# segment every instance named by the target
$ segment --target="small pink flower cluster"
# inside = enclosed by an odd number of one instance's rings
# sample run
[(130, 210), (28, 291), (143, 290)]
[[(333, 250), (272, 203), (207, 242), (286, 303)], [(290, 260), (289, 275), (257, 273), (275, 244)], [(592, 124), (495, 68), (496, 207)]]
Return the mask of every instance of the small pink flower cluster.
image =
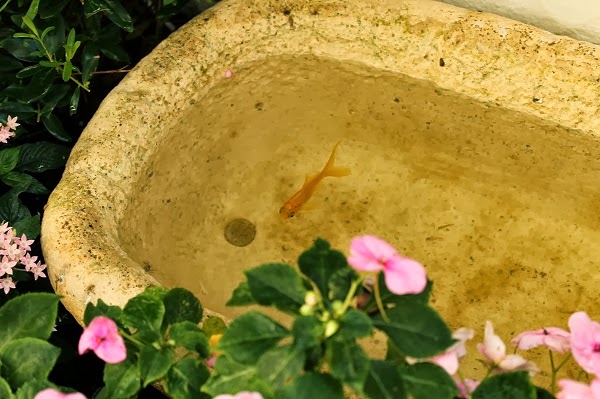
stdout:
[(11, 289), (16, 288), (11, 276), (13, 275), (13, 270), (19, 262), (25, 269), (17, 269), (33, 273), (35, 281), (40, 277), (47, 277), (43, 271), (47, 267), (41, 261), (37, 261), (37, 256), (31, 256), (28, 251), (32, 250), (30, 246), (35, 240), (28, 240), (24, 233), (20, 238), (15, 235), (14, 231), (7, 223), (0, 225), (0, 288), (6, 295)]
[(8, 115), (6, 125), (2, 125), (0, 122), (0, 142), (3, 143), (7, 143), (7, 141), (10, 137), (14, 136), (14, 134), (13, 130), (15, 130), (17, 126), (21, 125), (17, 123), (16, 124), (17, 118), (17, 117), (12, 118)]

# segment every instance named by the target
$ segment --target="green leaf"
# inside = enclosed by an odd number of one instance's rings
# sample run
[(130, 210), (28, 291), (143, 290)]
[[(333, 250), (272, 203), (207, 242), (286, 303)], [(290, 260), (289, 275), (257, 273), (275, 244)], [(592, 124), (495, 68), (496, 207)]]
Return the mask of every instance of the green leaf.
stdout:
[(29, 240), (35, 240), (39, 236), (40, 232), (41, 225), (40, 220), (40, 215), (38, 214), (27, 218), (23, 219), (13, 225), (13, 227), (17, 232), (16, 236), (20, 236), (24, 233)]
[(292, 334), (294, 338), (294, 344), (296, 348), (302, 350), (320, 345), (324, 336), (325, 330), (324, 324), (314, 316), (300, 316), (295, 319), (292, 328)]
[(13, 34), (12, 38), (24, 38), (31, 39), (35, 40), (37, 38), (35, 34), (27, 33), (21, 33), (20, 32)]
[(28, 381), (36, 379), (41, 380), (46, 380), (60, 354), (60, 349), (43, 340), (36, 338), (27, 337), (9, 341), (0, 354), (0, 361), (2, 365), (3, 374), (13, 389), (16, 390)]
[(326, 374), (307, 373), (295, 379), (292, 383), (287, 385), (285, 389), (277, 397), (277, 399), (343, 399), (344, 395), (342, 385), (334, 378), (330, 375)]
[(210, 399), (210, 397), (199, 390), (208, 379), (210, 374), (207, 368), (199, 359), (183, 358), (174, 364), (168, 372), (166, 382), (166, 390), (170, 397), (174, 399)]
[(258, 361), (256, 367), (258, 376), (271, 385), (276, 390), (283, 388), (286, 382), (300, 375), (303, 369), (305, 361), (305, 355), (303, 351), (294, 349), (290, 344), (273, 348), (266, 352)]
[(55, 16), (60, 14), (63, 9), (70, 0), (54, 0), (52, 1), (45, 1), (41, 2), (39, 9), (39, 14), (42, 19), (47, 19)]
[(135, 364), (128, 359), (120, 363), (114, 364), (106, 364), (104, 371), (104, 375), (103, 379), (107, 390), (107, 396), (114, 399), (123, 398), (129, 398), (135, 394), (140, 390), (140, 371), (136, 364)]
[(242, 281), (234, 291), (230, 300), (226, 304), (226, 306), (243, 306), (252, 305), (257, 303), (253, 297), (251, 292), (250, 287), (247, 281)]
[(188, 321), (198, 325), (203, 315), (203, 309), (199, 300), (195, 297), (193, 293), (183, 288), (175, 288), (170, 290), (163, 299), (165, 310), (165, 319), (168, 324), (172, 324), (183, 321)]
[(373, 319), (373, 325), (387, 334), (390, 339), (398, 348), (403, 353), (407, 356), (418, 358), (426, 358), (438, 354), (453, 344), (454, 341), (451, 336), (451, 331), (440, 316), (434, 310), (427, 306), (416, 303), (409, 304), (403, 303), (385, 311), (390, 320), (389, 322), (384, 321), (379, 313)]
[(0, 308), (0, 353), (2, 353), (10, 342), (18, 338), (24, 338), (29, 337), (47, 340), (51, 333), (56, 319), (59, 296), (47, 293), (29, 293), (11, 299)]
[(364, 391), (367, 396), (372, 399), (406, 399), (407, 397), (401, 377), (397, 366), (394, 362), (378, 360), (371, 360), (369, 372), (364, 387)]
[[(381, 298), (383, 305), (388, 305), (400, 303), (418, 303), (424, 305), (428, 304), (433, 285), (433, 281), (428, 280), (424, 291), (418, 294), (397, 295), (389, 291), (385, 283), (384, 274), (380, 273), (378, 277)], [(370, 300), (365, 309), (367, 311), (377, 309), (377, 305), (374, 296), (371, 296)]]
[(421, 362), (402, 369), (401, 374), (404, 384), (408, 393), (415, 399), (452, 399), (459, 393), (456, 384), (451, 377), (447, 374), (445, 370), (435, 364), (427, 362)]
[(260, 392), (266, 397), (272, 397), (272, 390), (269, 384), (256, 375), (256, 367), (243, 365), (232, 360), (224, 356), (219, 356), (216, 361), (215, 366), (215, 374), (206, 382), (202, 388), (203, 391), (209, 394), (213, 397), (221, 394), (236, 393), (242, 391), (249, 391)]
[(550, 392), (540, 387), (535, 386), (536, 391), (537, 399), (556, 399)]
[[(24, 20), (29, 20), (29, 22), (33, 21), (37, 15), (39, 6), (40, 0), (33, 0), (31, 3), (29, 8), (26, 14), (23, 18), (24, 22), (26, 21)], [(31, 30), (35, 30), (35, 28)]]
[(36, 173), (42, 172), (51, 169), (56, 169), (64, 166), (70, 152), (70, 148), (68, 147), (43, 141), (20, 146), (21, 150), (20, 158), (16, 168), (19, 171), (28, 171)]
[(6, 38), (0, 42), (0, 47), (5, 49), (12, 55), (19, 60), (29, 62), (37, 62), (41, 58), (39, 55), (35, 55), (31, 54), (38, 50), (37, 47), (36, 40), (24, 38)]
[(142, 386), (145, 387), (149, 384), (164, 377), (173, 364), (174, 356), (169, 350), (158, 350), (152, 346), (144, 346), (140, 351), (138, 362), (138, 366), (140, 371), (140, 376), (142, 380)]
[(8, 72), (18, 70), (23, 68), (23, 64), (19, 61), (13, 57), (7, 54), (0, 54), (0, 72)]
[(4, 378), (0, 377), (0, 398), (12, 399), (15, 397), (14, 396), (11, 389), (9, 384), (8, 383)]
[(46, 69), (41, 71), (33, 76), (30, 82), (25, 88), (22, 96), (20, 100), (25, 102), (30, 103), (39, 99), (46, 95), (46, 94), (51, 88), (54, 77), (54, 71), (50, 69)]
[[(32, 18), (27, 15), (26, 15), (22, 17), (22, 21), (24, 25), (25, 25), (32, 31), (36, 38), (39, 34), (32, 20), (34, 18)], [(34, 0), (31, 5), (33, 6), (35, 3), (39, 3), (39, 0)], [(36, 8), (35, 12), (37, 13), (37, 5)]]
[(472, 399), (536, 399), (536, 389), (531, 383), (529, 375), (525, 370), (519, 372), (498, 374), (488, 378), (483, 381), (472, 394)]
[(339, 319), (342, 323), (341, 333), (348, 338), (360, 338), (370, 336), (373, 331), (373, 325), (371, 320), (365, 313), (352, 308), (351, 308)]
[(83, 83), (87, 83), (92, 75), (91, 74), (96, 71), (99, 61), (99, 50), (97, 46), (93, 43), (87, 43), (84, 47), (82, 55), (82, 74), (81, 78)]
[(35, 194), (48, 194), (49, 191), (43, 186), (40, 182), (30, 175), (23, 173), (11, 171), (5, 174), (0, 175), (0, 179), (7, 185), (14, 188), (19, 193), (23, 192), (27, 192)]
[(20, 148), (11, 148), (0, 150), (0, 175), (7, 173), (13, 170), (16, 166), (18, 162), (20, 153)]
[(20, 192), (14, 189), (10, 189), (8, 192), (0, 197), (0, 220), (5, 221), (12, 225), (26, 218), (31, 217), (31, 214), (27, 207), (22, 203), (18, 196)]
[(146, 287), (143, 293), (157, 298), (161, 300), (162, 301), (166, 295), (169, 291), (169, 290), (161, 286), (154, 285)]
[(11, 101), (13, 102), (8, 102), (0, 104), (0, 112), (13, 116), (17, 115), (19, 119), (24, 118), (24, 119), (30, 116), (29, 114), (35, 114), (36, 110), (28, 104), (21, 103), (16, 101)]
[(162, 301), (158, 298), (145, 294), (139, 294), (128, 301), (123, 310), (123, 316), (126, 324), (139, 330), (146, 329), (156, 332), (159, 332), (165, 313), (165, 307)]
[(345, 255), (339, 251), (331, 250), (329, 243), (323, 239), (317, 238), (314, 242), (313, 246), (308, 250), (301, 254), (298, 260), (299, 267), (303, 274), (310, 278), (318, 288), (324, 300), (329, 301), (330, 297), (329, 293), (330, 289), (329, 284), (332, 276), (338, 271), (348, 267)]
[(52, 112), (60, 100), (66, 95), (70, 88), (70, 86), (65, 84), (53, 84), (45, 96), (41, 100), (44, 104), (41, 113), (44, 114), (48, 114)]
[[(65, 42), (65, 31), (67, 30), (64, 19), (59, 13), (48, 20), (48, 24), (55, 27), (55, 29), (47, 33), (43, 40), (44, 43), (48, 51), (52, 54), (56, 54), (61, 53)], [(48, 3), (46, 0), (42, 3)]]
[(120, 3), (118, 0), (99, 0), (103, 2), (106, 7), (105, 12), (106, 16), (115, 24), (124, 30), (128, 32), (133, 32), (133, 23), (131, 17), (126, 10)]
[(101, 316), (105, 316), (113, 320), (118, 325), (122, 327), (123, 326), (122, 321), (122, 311), (120, 307), (116, 306), (110, 306), (101, 300), (103, 299), (98, 299), (96, 306), (90, 302), (86, 305), (86, 308), (84, 312), (84, 323), (87, 327), (95, 317)]
[(103, 41), (105, 42), (98, 43), (99, 49), (102, 54), (111, 59), (115, 61), (122, 62), (129, 62), (129, 56), (126, 50), (120, 45), (109, 42)]
[(223, 352), (236, 362), (252, 364), (256, 362), (264, 352), (275, 346), (282, 339), (290, 334), (285, 328), (268, 317), (257, 311), (251, 311), (236, 318), (230, 325), (217, 345), (217, 349)]
[(357, 392), (362, 392), (364, 384), (368, 374), (370, 366), (370, 359), (356, 342), (352, 339), (347, 339), (340, 335), (336, 335), (326, 341), (326, 349), (325, 356), (328, 363), (331, 374), (332, 375), (349, 386)]
[(330, 278), (328, 283), (330, 291), (330, 299), (332, 302), (336, 300), (344, 301), (348, 293), (353, 282), (358, 278), (358, 274), (352, 269), (348, 267), (348, 268), (341, 269), (334, 273)]
[[(70, 51), (72, 48), (75, 42), (75, 34), (76, 36), (75, 29), (73, 28), (71, 28), (70, 32), (69, 32), (65, 46), (66, 51)], [(69, 59), (73, 57), (67, 57)]]
[(307, 291), (298, 272), (290, 265), (279, 263), (271, 263), (246, 271), (245, 272), (252, 295), (258, 304), (266, 306), (274, 306), (283, 311), (297, 313), (300, 307), (304, 304), (305, 296)]
[(43, 41), (47, 34), (56, 28), (55, 26), (50, 26), (46, 28), (45, 28), (41, 36), (41, 41), (42, 39)]
[(80, 97), (80, 87), (76, 87), (70, 100), (69, 107), (69, 114), (70, 116), (74, 115), (77, 111)]
[(217, 316), (208, 316), (206, 320), (202, 323), (202, 329), (207, 337), (211, 337), (211, 336), (219, 334), (223, 334), (227, 327), (227, 326), (224, 320)]
[(32, 380), (22, 385), (16, 393), (16, 399), (34, 399), (37, 393), (45, 389), (50, 387), (55, 388), (51, 383), (46, 380)]
[(22, 69), (16, 75), (16, 77), (20, 79), (31, 76), (35, 74), (40, 72), (46, 68), (45, 66), (38, 64), (34, 65), (32, 65)]
[(169, 333), (169, 338), (175, 341), (176, 346), (183, 347), (190, 351), (196, 352), (203, 358), (207, 358), (210, 353), (210, 345), (209, 340), (202, 330), (194, 323), (187, 321), (184, 321), (173, 324)]
[(59, 118), (55, 114), (50, 113), (50, 114), (43, 115), (41, 119), (44, 125), (50, 134), (59, 140), (65, 142), (71, 142), (72, 139), (65, 130)]
[(63, 67), (62, 78), (63, 81), (66, 82), (69, 80), (72, 74), (73, 66), (70, 60), (66, 60)]

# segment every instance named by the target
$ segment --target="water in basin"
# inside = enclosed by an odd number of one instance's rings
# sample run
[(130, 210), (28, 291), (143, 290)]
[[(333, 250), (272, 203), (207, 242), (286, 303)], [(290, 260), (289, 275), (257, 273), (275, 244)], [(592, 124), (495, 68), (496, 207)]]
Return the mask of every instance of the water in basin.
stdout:
[[(167, 140), (159, 147), (132, 197), (119, 231), (128, 253), (167, 286), (182, 286), (195, 292), (206, 307), (232, 317), (246, 310), (223, 306), (247, 269), (273, 260), (295, 264), (298, 255), (319, 235), (346, 252), (352, 236), (375, 233), (393, 244), (400, 252), (423, 263), (435, 283), (432, 303), (454, 329), (464, 325), (476, 329), (480, 341), (485, 320), (490, 319), (506, 340), (523, 330), (552, 325), (565, 327), (568, 316), (575, 310), (587, 310), (592, 318), (598, 301), (599, 223), (600, 144), (597, 139), (494, 104), (486, 104), (440, 89), (432, 83), (361, 66), (311, 57), (284, 57), (236, 67), (232, 78), (225, 78), (201, 100), (192, 99)], [(312, 208), (286, 221), (277, 214), (284, 202), (302, 186), (306, 174), (320, 171), (337, 141), (341, 140), (335, 164), (351, 168), (351, 176), (325, 179), (311, 201)]]

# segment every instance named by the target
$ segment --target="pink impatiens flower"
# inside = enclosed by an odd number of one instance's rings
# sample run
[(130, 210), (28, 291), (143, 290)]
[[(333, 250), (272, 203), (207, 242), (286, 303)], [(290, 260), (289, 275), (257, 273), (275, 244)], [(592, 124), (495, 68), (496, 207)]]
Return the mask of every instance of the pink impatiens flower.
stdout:
[(394, 248), (385, 241), (377, 237), (370, 235), (366, 235), (361, 237), (357, 237), (352, 240), (350, 247), (350, 255), (347, 262), (354, 268), (361, 271), (372, 272), (383, 271), (386, 285), (391, 292), (398, 295), (411, 294), (416, 294), (421, 292), (425, 289), (427, 282), (426, 272), (424, 268), (421, 264), (414, 260), (400, 256)]
[(589, 386), (583, 383), (577, 381), (565, 379), (560, 379), (558, 384), (561, 390), (556, 396), (557, 399), (600, 399), (600, 379), (593, 380)]
[(512, 344), (522, 350), (528, 350), (540, 346), (546, 346), (551, 350), (560, 353), (564, 353), (568, 351), (570, 347), (570, 333), (560, 328), (554, 327), (545, 328), (533, 331), (526, 331), (520, 334), (513, 339)]
[(600, 323), (591, 320), (586, 312), (575, 312), (569, 319), (568, 323), (571, 333), (571, 338), (570, 343), (573, 356), (577, 362), (586, 372), (598, 375), (600, 372)]
[(16, 124), (18, 117), (11, 118), (9, 115), (7, 118), (6, 126), (10, 128), (8, 129), (14, 130), (21, 124), (17, 123)]
[(90, 350), (94, 351), (96, 355), (107, 363), (119, 363), (125, 360), (127, 356), (126, 349), (123, 339), (119, 334), (117, 326), (115, 322), (109, 318), (104, 316), (98, 316), (93, 319), (83, 333), (80, 338), (78, 349), (80, 355)]
[(407, 363), (412, 364), (425, 361), (433, 363), (443, 368), (448, 374), (453, 375), (458, 371), (459, 365), (459, 360), (466, 355), (466, 349), (465, 345), (467, 340), (472, 339), (474, 335), (474, 331), (466, 328), (460, 328), (453, 333), (452, 337), (457, 340), (454, 344), (443, 353), (427, 359), (417, 359), (409, 357), (406, 357)]
[(37, 262), (35, 266), (35, 267), (30, 270), (34, 275), (34, 279), (37, 280), (39, 276), (40, 277), (46, 277), (45, 273), (43, 271), (46, 267), (46, 265), (41, 263), (42, 262)]
[(56, 390), (51, 388), (47, 388), (37, 393), (34, 399), (87, 399), (84, 395), (80, 393), (67, 393), (69, 394), (62, 393)]
[(212, 399), (264, 399), (262, 395), (261, 394), (257, 392), (253, 392), (243, 391), (244, 392), (240, 392), (235, 395), (222, 394), (215, 397)]
[(522, 356), (514, 354), (506, 355), (506, 346), (499, 336), (494, 334), (493, 326), (490, 321), (486, 321), (484, 339), (484, 343), (477, 344), (477, 347), (480, 352), (487, 360), (487, 364), (494, 367), (494, 370), (498, 372), (508, 372), (522, 370), (527, 370), (532, 374), (540, 370), (534, 364), (526, 360)]

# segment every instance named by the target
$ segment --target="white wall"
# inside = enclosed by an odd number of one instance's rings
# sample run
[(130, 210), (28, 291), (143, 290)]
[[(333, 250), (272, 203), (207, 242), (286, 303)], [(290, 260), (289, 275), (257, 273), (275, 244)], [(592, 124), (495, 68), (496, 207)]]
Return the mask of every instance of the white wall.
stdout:
[(564, 35), (600, 44), (600, 0), (437, 0), (447, 3), (466, 8), (493, 13), (507, 17), (539, 27), (559, 35)]

